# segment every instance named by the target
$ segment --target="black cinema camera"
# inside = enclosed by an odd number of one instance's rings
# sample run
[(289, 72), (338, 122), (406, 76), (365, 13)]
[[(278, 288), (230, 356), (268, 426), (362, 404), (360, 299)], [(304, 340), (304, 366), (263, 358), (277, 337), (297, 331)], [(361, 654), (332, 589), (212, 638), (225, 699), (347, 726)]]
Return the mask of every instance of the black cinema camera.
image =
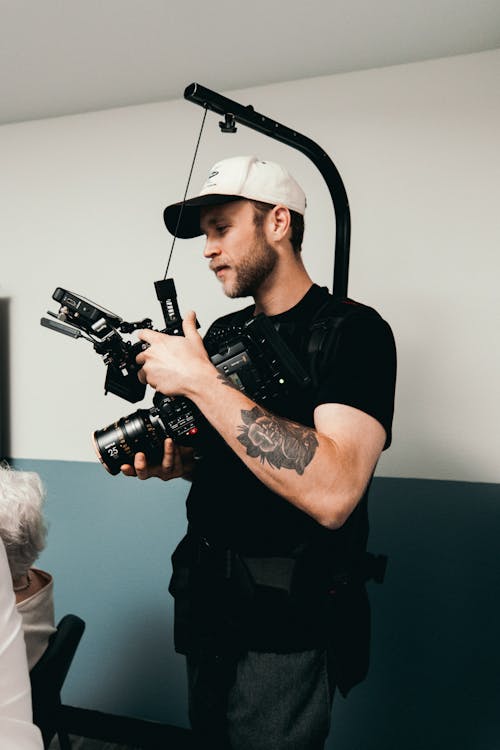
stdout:
[[(265, 315), (260, 314), (252, 318), (239, 328), (220, 333), (212, 340), (209, 356), (216, 369), (227, 378), (232, 385), (263, 405), (288, 395), (291, 388), (305, 388), (310, 382), (310, 378)], [(42, 318), (40, 322), (44, 326), (74, 338), (83, 338), (90, 341), (107, 366), (105, 390), (134, 403), (144, 398), (146, 386), (139, 381), (137, 375), (139, 368), (134, 358), (148, 345), (140, 341), (135, 343), (124, 339), (121, 334), (144, 328), (153, 328), (151, 319), (130, 323), (79, 295), (58, 287), (51, 297), (60, 304), (59, 313), (47, 313), (58, 320)], [(94, 448), (100, 461), (111, 474), (118, 475), (121, 465), (133, 463), (134, 454), (144, 451), (149, 463), (160, 463), (163, 453), (163, 441), (167, 437), (184, 446), (202, 446), (205, 418), (190, 400), (180, 396), (170, 397), (156, 391), (151, 409), (140, 409), (93, 433)], [(181, 318), (173, 278), (155, 282), (156, 293), (162, 309), (165, 325), (161, 332), (171, 335), (183, 335)]]

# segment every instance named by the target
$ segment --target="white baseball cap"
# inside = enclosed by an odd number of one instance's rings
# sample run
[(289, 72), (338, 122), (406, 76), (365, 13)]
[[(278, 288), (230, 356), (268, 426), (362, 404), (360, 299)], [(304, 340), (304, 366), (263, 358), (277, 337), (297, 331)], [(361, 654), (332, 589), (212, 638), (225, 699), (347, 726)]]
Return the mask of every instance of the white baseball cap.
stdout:
[(203, 234), (200, 225), (200, 208), (204, 206), (215, 205), (244, 198), (264, 202), (273, 205), (281, 204), (303, 216), (306, 206), (306, 200), (304, 192), (288, 171), (277, 163), (261, 160), (256, 155), (234, 157), (219, 161), (210, 170), (207, 179), (198, 196), (168, 206), (164, 211), (164, 221), (169, 232), (181, 238), (191, 238)]

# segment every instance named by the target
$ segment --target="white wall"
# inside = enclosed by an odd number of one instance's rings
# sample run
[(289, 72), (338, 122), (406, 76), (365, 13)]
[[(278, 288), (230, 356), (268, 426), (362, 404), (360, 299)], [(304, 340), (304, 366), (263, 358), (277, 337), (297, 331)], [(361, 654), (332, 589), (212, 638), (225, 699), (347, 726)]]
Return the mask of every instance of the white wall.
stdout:
[[(311, 137), (329, 153), (343, 177), (350, 201), (352, 224), (350, 295), (376, 307), (392, 324), (398, 343), (399, 365), (394, 443), (379, 465), (379, 475), (500, 482), (499, 383), (498, 201), (500, 177), (500, 50), (478, 54), (224, 93)], [(182, 197), (203, 111), (182, 100), (0, 127), (1, 271), (0, 296), (10, 298), (12, 457), (94, 461), (90, 432), (137, 408), (115, 397), (103, 395), (104, 367), (87, 343), (68, 339), (40, 327), (39, 318), (48, 309), (58, 309), (50, 296), (57, 285), (70, 288), (132, 320), (150, 315), (159, 327), (162, 321), (152, 284), (163, 275), (171, 240), (162, 223), (163, 206)], [(304, 257), (315, 280), (331, 287), (334, 237), (332, 204), (320, 174), (303, 155), (241, 126), (236, 136), (220, 134), (216, 115), (209, 114), (190, 193), (198, 188), (208, 167), (219, 158), (245, 152), (286, 163), (305, 189), (309, 201)], [(214, 317), (240, 304), (224, 299), (200, 256), (201, 240), (178, 241), (169, 274), (175, 277), (182, 311), (194, 307), (204, 330)], [(151, 392), (143, 404), (151, 405)]]

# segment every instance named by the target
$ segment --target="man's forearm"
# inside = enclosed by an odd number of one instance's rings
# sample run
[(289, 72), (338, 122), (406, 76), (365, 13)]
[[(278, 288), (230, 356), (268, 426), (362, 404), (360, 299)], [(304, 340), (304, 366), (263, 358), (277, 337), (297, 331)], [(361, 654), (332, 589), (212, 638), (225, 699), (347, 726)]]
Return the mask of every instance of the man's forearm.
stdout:
[(198, 382), (194, 392), (187, 394), (196, 404), (233, 450), (254, 474), (269, 488), (314, 518), (323, 525), (334, 528), (341, 525), (356, 502), (351, 496), (351, 487), (348, 475), (350, 469), (355, 468), (347, 466), (348, 460), (334, 440), (311, 428), (274, 415), (252, 401), (210, 365)]
[[(194, 313), (187, 313), (183, 323), (184, 337), (170, 336), (150, 330), (141, 331), (139, 338), (150, 345), (137, 356), (136, 361), (141, 367), (139, 379), (165, 395), (183, 395), (192, 400), (236, 454), (265, 485), (325, 526), (336, 528), (344, 522), (362, 496), (371, 476), (385, 441), (385, 430), (376, 419), (357, 409), (346, 405), (333, 403), (319, 405), (314, 412), (314, 429), (271, 414), (257, 404), (223, 378), (211, 362), (196, 330)], [(164, 458), (166, 469), (173, 464)]]

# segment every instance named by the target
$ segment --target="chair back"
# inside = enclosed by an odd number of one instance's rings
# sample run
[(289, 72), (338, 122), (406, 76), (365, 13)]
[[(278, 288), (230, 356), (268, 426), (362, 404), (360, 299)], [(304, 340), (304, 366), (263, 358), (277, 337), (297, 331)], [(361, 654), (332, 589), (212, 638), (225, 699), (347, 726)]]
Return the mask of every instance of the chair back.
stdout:
[(59, 622), (55, 632), (51, 635), (47, 648), (40, 659), (34, 666), (30, 672), (33, 712), (33, 721), (41, 730), (46, 748), (58, 730), (58, 715), (61, 704), (61, 690), (85, 628), (85, 622), (79, 617), (73, 614), (67, 614)]

